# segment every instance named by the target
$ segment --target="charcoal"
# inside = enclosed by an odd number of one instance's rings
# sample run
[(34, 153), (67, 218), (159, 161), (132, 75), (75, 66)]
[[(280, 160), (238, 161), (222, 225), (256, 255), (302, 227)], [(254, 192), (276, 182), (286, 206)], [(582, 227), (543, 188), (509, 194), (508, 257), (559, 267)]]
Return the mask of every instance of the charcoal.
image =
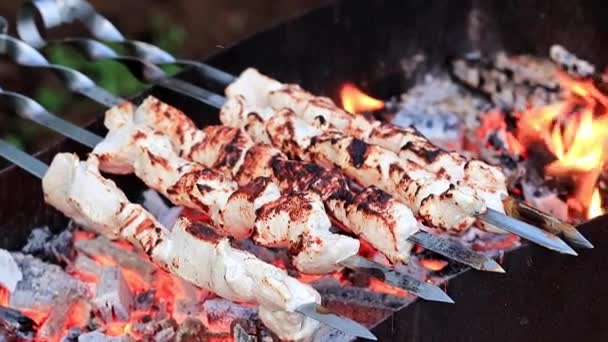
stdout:
[(78, 338), (78, 342), (131, 342), (136, 340), (127, 334), (119, 336), (109, 336), (102, 333), (98, 331), (95, 331), (80, 335)]
[(140, 293), (135, 296), (134, 301), (134, 309), (137, 310), (147, 311), (148, 310), (154, 305), (154, 299), (155, 293), (154, 289), (151, 289)]
[(175, 337), (176, 342), (206, 342), (206, 329), (203, 323), (199, 320), (191, 317), (186, 319), (183, 323), (179, 325), (176, 332)]
[(99, 236), (93, 239), (76, 241), (75, 248), (79, 251), (93, 257), (103, 255), (112, 257), (120, 266), (138, 273), (142, 278), (148, 282), (152, 281), (157, 268), (148, 261), (144, 259), (137, 253), (126, 250), (113, 243), (105, 237)]
[(56, 235), (51, 232), (47, 226), (33, 229), (26, 244), (22, 249), (22, 253), (31, 254), (40, 258), (43, 260), (62, 265), (66, 265), (72, 258), (74, 254), (73, 243), (73, 234), (68, 228)]
[(255, 308), (245, 307), (227, 300), (217, 298), (219, 299), (208, 299), (203, 304), (203, 313), (200, 315), (203, 323), (211, 333), (231, 333), (231, 325), (234, 320), (239, 319), (257, 320), (257, 311)]
[(33, 340), (36, 333), (37, 327), (35, 322), (17, 310), (0, 306), (0, 341), (3, 337), (8, 341), (19, 340)]
[(169, 327), (162, 330), (155, 334), (153, 340), (156, 342), (167, 342), (172, 341), (175, 337), (175, 332), (174, 328), (170, 327)]
[(451, 71), (456, 80), (470, 87), (487, 96), (495, 106), (508, 110), (525, 110), (529, 104), (536, 106), (546, 105), (559, 100), (561, 96), (559, 82), (557, 78), (557, 68), (554, 64), (547, 60), (525, 55), (517, 56), (509, 56), (502, 52), (497, 54), (492, 60), (477, 59), (473, 60), (462, 59), (453, 61)]
[(62, 338), (60, 342), (77, 342), (79, 337), (82, 333), (81, 329), (77, 327), (74, 327), (69, 329), (67, 334)]
[(108, 322), (116, 319), (120, 321), (125, 321), (129, 319), (131, 309), (133, 306), (133, 296), (119, 268), (117, 267), (106, 267), (103, 270), (92, 302), (105, 321)]
[(0, 286), (6, 289), (10, 293), (14, 292), (18, 282), (22, 280), (23, 276), (21, 271), (10, 252), (0, 248)]
[(73, 289), (67, 289), (59, 294), (59, 298), (52, 307), (47, 318), (45, 320), (37, 336), (44, 340), (55, 341), (62, 337), (61, 335), (63, 332), (70, 317), (70, 313), (73, 307), (79, 301), (79, 294)]
[(30, 255), (26, 255), (16, 252), (12, 254), (20, 269), (23, 275), (23, 279), (18, 283), (15, 290), (10, 297), (10, 306), (16, 308), (35, 308), (52, 306), (62, 300), (62, 296), (66, 291), (71, 290), (79, 297), (87, 297), (89, 293), (88, 286), (79, 280), (74, 278), (65, 272), (57, 265), (46, 263), (39, 259)]
[(78, 253), (75, 259), (70, 268), (73, 270), (83, 274), (97, 278), (101, 277), (103, 269), (98, 263), (84, 254)]
[(176, 323), (175, 320), (169, 318), (167, 319), (161, 319), (157, 320), (151, 319), (144, 322), (137, 323), (132, 326), (132, 331), (140, 335), (152, 338), (157, 334), (162, 331), (168, 329), (175, 331), (178, 329), (177, 321)]
[(255, 341), (253, 337), (248, 334), (241, 325), (237, 323), (238, 324), (234, 324), (232, 331), (232, 335), (234, 339), (235, 342), (253, 342)]
[(588, 62), (579, 58), (575, 55), (567, 50), (563, 46), (557, 45), (553, 45), (550, 49), (550, 56), (553, 61), (559, 65), (562, 70), (564, 70), (573, 76), (583, 78), (591, 77), (595, 72), (595, 67)]

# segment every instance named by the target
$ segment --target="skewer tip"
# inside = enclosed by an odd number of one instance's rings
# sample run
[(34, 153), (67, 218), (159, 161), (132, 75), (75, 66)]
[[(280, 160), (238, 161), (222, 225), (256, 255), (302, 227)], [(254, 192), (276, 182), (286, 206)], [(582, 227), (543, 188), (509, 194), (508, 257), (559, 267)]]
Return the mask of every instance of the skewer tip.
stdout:
[(483, 221), (505, 230), (506, 231), (512, 233), (546, 248), (556, 251), (563, 254), (574, 255), (574, 256), (578, 255), (575, 251), (560, 238), (555, 235), (540, 229), (523, 221), (510, 217), (501, 212), (488, 208), (487, 212), (477, 217)]
[(420, 296), (418, 297), (424, 298), (422, 299), (428, 300), (446, 303), (453, 304), (455, 303), (453, 299), (450, 297), (442, 290), (438, 287), (434, 285), (432, 285), (427, 288), (424, 294), (424, 297)]
[(334, 328), (350, 336), (368, 339), (376, 341), (377, 337), (369, 330), (364, 326), (353, 320), (330, 313), (328, 309), (316, 303), (308, 303), (300, 306), (294, 310), (324, 324)]
[(561, 253), (569, 255), (578, 256), (578, 253), (568, 245), (565, 242), (561, 241), (561, 242), (563, 245), (560, 250)]
[(490, 259), (484, 263), (481, 268), (482, 271), (485, 271), (499, 273), (506, 273), (506, 272), (499, 263), (492, 259)]
[(593, 244), (582, 235), (578, 230), (574, 229), (573, 230), (567, 231), (564, 235), (564, 236), (567, 240), (568, 241), (573, 244), (577, 247), (589, 249), (593, 249), (594, 248)]

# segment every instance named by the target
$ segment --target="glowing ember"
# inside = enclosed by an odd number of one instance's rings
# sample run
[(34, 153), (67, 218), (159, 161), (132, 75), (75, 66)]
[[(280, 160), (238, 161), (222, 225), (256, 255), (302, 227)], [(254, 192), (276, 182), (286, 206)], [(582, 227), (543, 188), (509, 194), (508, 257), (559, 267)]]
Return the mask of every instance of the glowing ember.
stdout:
[(347, 111), (354, 114), (356, 113), (369, 112), (384, 108), (384, 102), (369, 96), (362, 91), (352, 83), (345, 83), (340, 90), (340, 97), (343, 108)]
[(9, 290), (4, 287), (0, 285), (0, 306), (8, 306), (10, 295)]
[[(133, 327), (167, 315), (175, 310), (178, 300), (193, 301), (204, 298), (202, 290), (193, 287), (187, 290), (183, 282), (161, 269), (156, 269), (151, 279), (147, 280), (135, 269), (123, 267), (110, 255), (97, 254), (89, 256), (100, 270), (108, 266), (119, 266), (129, 288), (134, 295), (142, 295), (146, 293), (151, 293), (150, 304), (143, 309), (131, 310), (129, 321), (119, 321), (105, 322), (95, 319), (95, 324), (100, 324), (99, 329), (108, 336), (121, 336), (127, 334), (139, 340), (143, 335), (139, 331), (134, 331)], [(57, 336), (66, 336), (68, 328), (79, 327), (85, 330), (90, 323), (91, 306), (87, 300), (74, 302), (67, 310), (67, 318), (62, 329), (62, 333)], [(42, 307), (19, 309), (23, 314), (29, 317), (39, 325), (43, 325), (49, 316), (51, 308)], [(71, 271), (74, 276), (90, 285), (92, 294), (100, 280), (98, 274), (92, 274), (77, 268)], [(143, 261), (147, 258), (144, 254), (136, 252), (132, 246), (121, 242), (111, 242), (116, 246), (132, 253), (134, 257), (141, 257)], [(95, 235), (80, 231), (74, 231), (74, 240), (87, 240), (94, 239)], [(0, 305), (7, 305), (9, 301), (9, 292), (0, 286)]]
[(21, 313), (33, 320), (36, 324), (40, 326), (45, 321), (49, 314), (51, 308), (41, 308), (39, 307), (35, 309), (20, 309)]
[(531, 108), (525, 112), (516, 113), (517, 129), (515, 136), (505, 130), (504, 121), (494, 120), (497, 113), (491, 113), (482, 124), (488, 126), (478, 132), (485, 132), (489, 129), (499, 130), (508, 134), (505, 138), (511, 153), (525, 156), (527, 147), (543, 142), (550, 151), (557, 159), (545, 166), (546, 176), (568, 176), (576, 182), (575, 192), (568, 201), (570, 207), (586, 213), (587, 219), (603, 214), (600, 196), (596, 186), (599, 175), (603, 169), (608, 156), (608, 97), (600, 92), (591, 80), (576, 80), (564, 75), (560, 75), (560, 82), (566, 91), (564, 100), (546, 106)]
[(422, 266), (431, 271), (436, 271), (434, 272), (440, 271), (448, 265), (448, 262), (444, 260), (427, 258), (428, 259), (421, 259), (420, 262)]
[(369, 278), (369, 289), (374, 292), (379, 293), (383, 293), (403, 297), (407, 296), (408, 292), (400, 288), (395, 287), (388, 284), (378, 279), (371, 277), (373, 278)]
[(111, 322), (107, 324), (106, 325), (105, 329), (106, 328), (104, 333), (109, 336), (120, 336), (126, 333), (130, 330), (130, 323), (122, 322)]

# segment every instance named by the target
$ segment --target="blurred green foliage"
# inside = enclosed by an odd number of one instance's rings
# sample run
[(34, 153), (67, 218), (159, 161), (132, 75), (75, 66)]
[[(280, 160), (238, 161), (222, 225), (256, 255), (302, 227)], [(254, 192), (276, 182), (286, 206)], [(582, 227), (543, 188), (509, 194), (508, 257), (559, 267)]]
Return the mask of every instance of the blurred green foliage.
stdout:
[[(110, 61), (91, 62), (71, 48), (56, 45), (47, 47), (45, 54), (52, 63), (63, 65), (79, 70), (89, 76), (103, 88), (114, 94), (122, 96), (131, 96), (143, 90), (145, 85), (132, 76), (127, 68), (116, 62)], [(69, 116), (66, 112), (82, 115), (93, 111), (90, 101), (79, 99), (61, 87), (55, 87), (42, 84), (36, 88), (33, 97), (47, 109), (52, 112), (65, 114)], [(186, 38), (186, 32), (183, 27), (161, 12), (155, 12), (148, 19), (150, 42), (173, 54), (180, 54)], [(10, 118), (0, 128), (0, 136), (4, 139), (21, 148), (40, 146), (44, 142), (38, 141), (41, 135), (40, 128), (18, 119)], [(180, 70), (178, 66), (168, 65), (161, 67), (169, 74), (173, 74)], [(107, 43), (120, 54), (128, 54), (128, 51), (123, 50), (118, 44)]]

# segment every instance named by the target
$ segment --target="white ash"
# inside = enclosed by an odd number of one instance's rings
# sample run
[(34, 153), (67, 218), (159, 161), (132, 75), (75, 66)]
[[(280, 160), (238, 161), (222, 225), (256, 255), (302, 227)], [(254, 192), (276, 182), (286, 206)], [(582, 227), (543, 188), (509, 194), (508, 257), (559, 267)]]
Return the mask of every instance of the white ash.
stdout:
[(346, 342), (355, 341), (354, 337), (347, 335), (338, 330), (328, 326), (324, 325), (319, 328), (312, 337), (312, 341), (317, 342), (327, 341), (338, 342)]
[(118, 267), (104, 267), (92, 302), (104, 320), (107, 322), (115, 320), (122, 321), (127, 321), (130, 316), (130, 312), (133, 305), (133, 295), (127, 284), (121, 271)]
[(257, 312), (256, 308), (250, 307), (245, 307), (235, 303), (219, 298), (206, 300), (203, 304), (203, 311), (200, 317), (203, 323), (210, 333), (231, 333), (231, 325), (234, 320), (239, 319), (253, 320), (257, 318)]
[(234, 339), (235, 342), (255, 342), (254, 338), (247, 333), (239, 323), (235, 324), (234, 325), (232, 329), (232, 335)]
[(83, 334), (78, 337), (78, 342), (129, 342), (136, 341), (132, 337), (126, 334), (119, 336), (110, 336), (106, 335), (99, 331), (95, 331)]
[(14, 292), (19, 281), (21, 281), (23, 278), (22, 272), (14, 259), (11, 253), (3, 249), (0, 249), (0, 286), (5, 288), (10, 293)]
[(47, 263), (33, 256), (16, 252), (12, 254), (20, 269), (23, 275), (23, 279), (17, 283), (16, 289), (12, 294), (10, 300), (10, 306), (18, 309), (27, 308), (48, 307), (56, 304), (68, 288), (72, 290), (79, 296), (84, 297), (88, 295), (88, 286), (84, 283), (74, 278), (62, 270), (59, 266)]
[(149, 189), (142, 193), (144, 200), (142, 204), (150, 213), (155, 216), (164, 227), (171, 228), (175, 223), (180, 216), (182, 211), (182, 207), (171, 207), (167, 205), (159, 193), (153, 190)]
[(451, 150), (461, 150), (462, 148), (465, 128), (477, 126), (477, 114), (487, 107), (487, 102), (470, 94), (446, 77), (432, 75), (428, 74), (422, 82), (413, 87), (401, 96), (401, 100), (397, 105), (399, 110), (392, 120), (393, 123), (402, 126), (412, 125), (430, 140), (441, 147)]
[(552, 45), (549, 52), (551, 59), (570, 74), (576, 77), (588, 77), (592, 76), (595, 72), (595, 67), (587, 61), (580, 59), (575, 55), (567, 50), (563, 46), (557, 45)]
[(73, 235), (70, 229), (65, 229), (58, 234), (53, 234), (47, 226), (32, 229), (26, 244), (22, 249), (22, 253), (30, 254), (55, 263), (68, 263), (73, 253)]

